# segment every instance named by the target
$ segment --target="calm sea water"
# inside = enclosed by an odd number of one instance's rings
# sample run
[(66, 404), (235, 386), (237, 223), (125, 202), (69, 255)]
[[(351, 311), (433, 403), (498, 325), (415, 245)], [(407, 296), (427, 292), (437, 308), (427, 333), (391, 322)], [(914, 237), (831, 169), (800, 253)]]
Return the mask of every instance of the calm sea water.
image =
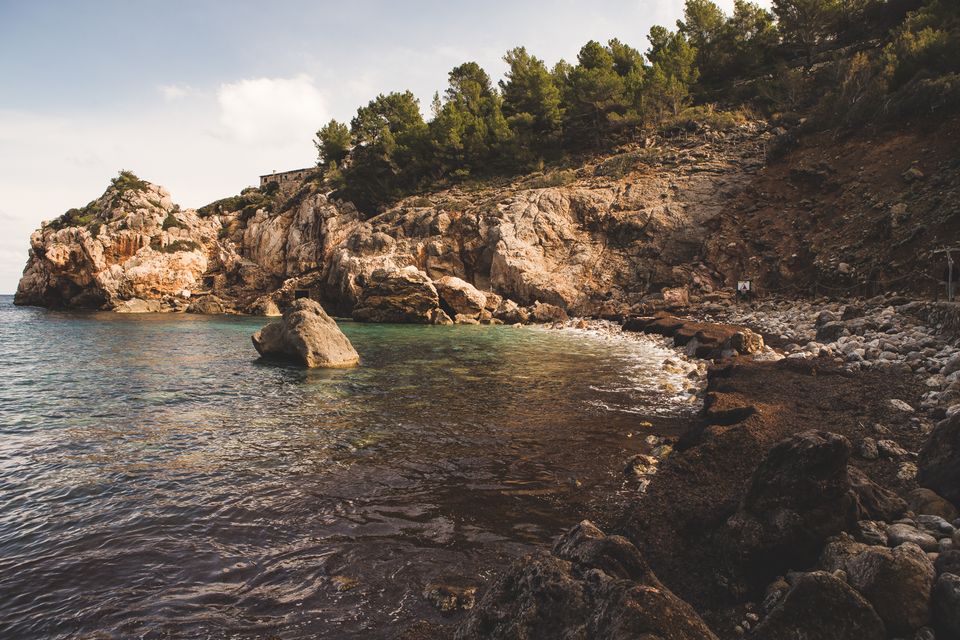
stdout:
[(0, 638), (387, 638), (413, 619), (445, 619), (422, 595), (431, 582), (482, 587), (508, 560), (547, 543), (567, 526), (633, 490), (621, 478), (622, 461), (644, 445), (639, 422), (650, 419), (662, 430), (679, 421), (683, 405), (661, 388), (682, 380), (659, 369), (668, 352), (651, 345), (578, 332), (496, 327), (428, 327), (343, 324), (363, 360), (357, 369), (325, 371), (272, 366), (258, 361), (248, 336), (265, 321), (253, 318), (55, 312), (14, 307), (9, 296), (0, 301)]

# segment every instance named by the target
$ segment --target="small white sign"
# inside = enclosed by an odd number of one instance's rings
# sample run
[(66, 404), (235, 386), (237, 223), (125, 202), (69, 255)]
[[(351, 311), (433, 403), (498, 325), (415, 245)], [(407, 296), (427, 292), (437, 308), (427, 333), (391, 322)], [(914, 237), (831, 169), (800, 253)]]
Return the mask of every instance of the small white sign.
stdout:
[(737, 282), (737, 289), (738, 293), (745, 294), (751, 291), (752, 284), (750, 280), (742, 280)]

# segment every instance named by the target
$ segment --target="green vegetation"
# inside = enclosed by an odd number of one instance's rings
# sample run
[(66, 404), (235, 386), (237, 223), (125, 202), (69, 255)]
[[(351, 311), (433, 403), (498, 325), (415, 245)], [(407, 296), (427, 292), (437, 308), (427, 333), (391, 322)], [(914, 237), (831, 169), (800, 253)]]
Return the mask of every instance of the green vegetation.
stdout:
[[(95, 199), (83, 207), (76, 209), (69, 209), (62, 216), (50, 222), (47, 226), (55, 230), (65, 229), (69, 227), (86, 227), (94, 223), (101, 211)], [(115, 178), (109, 181), (115, 192), (113, 198), (110, 202), (110, 207), (118, 207), (122, 202), (123, 196), (130, 191), (144, 191), (149, 187), (149, 183), (139, 178), (131, 171), (122, 170)], [(90, 230), (95, 238), (100, 231), (99, 222), (96, 231)]]
[(225, 198), (206, 205), (197, 210), (198, 216), (207, 217), (236, 211), (240, 211), (240, 218), (245, 221), (252, 217), (259, 208), (269, 212), (274, 210), (274, 202), (273, 197), (277, 191), (277, 183), (270, 183), (263, 191), (254, 187), (244, 189), (240, 195)]
[[(953, 0), (774, 0), (770, 11), (748, 0), (735, 0), (730, 16), (711, 0), (686, 0), (683, 17), (674, 30), (658, 25), (650, 30), (646, 52), (616, 40), (585, 43), (573, 64), (562, 60), (551, 67), (522, 47), (513, 48), (503, 56), (509, 70), (496, 85), (476, 62), (464, 62), (449, 73), (447, 90), (434, 96), (428, 121), (423, 118), (417, 99), (409, 92), (381, 94), (359, 109), (349, 125), (332, 120), (318, 130), (315, 142), (324, 186), (370, 215), (399, 198), (456, 183), (465, 187), (569, 163), (581, 155), (607, 151), (658, 131), (729, 129), (743, 122), (745, 111), (758, 113), (790, 126), (803, 122), (805, 128), (849, 127), (899, 118), (913, 110), (927, 113), (960, 106), (960, 4)], [(609, 167), (616, 174), (625, 166)]]
[(132, 172), (128, 170), (121, 170), (117, 176), (111, 180), (112, 187), (122, 194), (128, 191), (142, 192), (148, 190), (150, 184), (141, 179)]
[(164, 220), (162, 224), (162, 230), (166, 231), (171, 228), (186, 229), (188, 226), (175, 217), (173, 213), (169, 213)]
[(151, 243), (151, 247), (156, 250), (161, 252), (170, 254), (180, 252), (187, 252), (196, 250), (200, 248), (199, 244), (193, 241), (185, 240), (176, 240), (166, 245), (160, 245), (159, 238), (155, 238)]
[(574, 182), (577, 176), (576, 171), (567, 169), (556, 171), (543, 175), (535, 175), (523, 185), (527, 188), (534, 189), (563, 186)]
[(53, 229), (58, 230), (70, 227), (84, 227), (92, 223), (95, 220), (94, 201), (82, 208), (72, 208), (57, 218), (49, 222), (47, 226)]

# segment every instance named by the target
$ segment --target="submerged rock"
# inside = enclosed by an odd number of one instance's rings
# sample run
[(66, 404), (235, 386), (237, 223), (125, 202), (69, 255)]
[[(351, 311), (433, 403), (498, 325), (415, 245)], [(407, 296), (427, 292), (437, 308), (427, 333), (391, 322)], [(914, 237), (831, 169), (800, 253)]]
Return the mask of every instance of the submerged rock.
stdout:
[(160, 301), (155, 299), (145, 300), (138, 298), (134, 298), (117, 303), (113, 310), (118, 313), (156, 313), (162, 310)]
[(295, 361), (310, 367), (341, 368), (355, 366), (359, 361), (359, 357), (352, 345), (333, 320), (318, 303), (308, 299), (301, 299), (296, 301), (280, 321), (270, 323), (252, 335), (253, 344), (262, 357), (277, 358)]
[(476, 587), (462, 587), (439, 583), (430, 583), (423, 589), (423, 597), (441, 612), (450, 612), (458, 610), (471, 610), (475, 604)]

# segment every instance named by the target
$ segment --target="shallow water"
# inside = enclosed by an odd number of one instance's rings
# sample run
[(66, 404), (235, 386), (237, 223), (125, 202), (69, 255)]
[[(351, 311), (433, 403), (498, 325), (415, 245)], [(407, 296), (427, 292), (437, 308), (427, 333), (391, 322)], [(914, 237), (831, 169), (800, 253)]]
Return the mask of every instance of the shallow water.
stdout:
[(548, 543), (562, 530), (625, 490), (620, 470), (624, 459), (644, 446), (639, 422), (651, 419), (661, 431), (681, 420), (684, 400), (663, 392), (663, 383), (679, 386), (683, 379), (659, 369), (668, 352), (649, 343), (605, 338), (583, 332), (501, 327), (430, 327), (342, 324), (363, 360), (352, 370), (310, 371), (258, 362), (248, 336), (265, 321), (253, 318), (53, 312), (13, 307), (10, 296), (0, 298), (0, 548), (0, 638), (66, 638), (387, 637), (413, 619), (444, 619), (422, 596), (425, 585), (434, 582), (482, 586), (508, 560)]

